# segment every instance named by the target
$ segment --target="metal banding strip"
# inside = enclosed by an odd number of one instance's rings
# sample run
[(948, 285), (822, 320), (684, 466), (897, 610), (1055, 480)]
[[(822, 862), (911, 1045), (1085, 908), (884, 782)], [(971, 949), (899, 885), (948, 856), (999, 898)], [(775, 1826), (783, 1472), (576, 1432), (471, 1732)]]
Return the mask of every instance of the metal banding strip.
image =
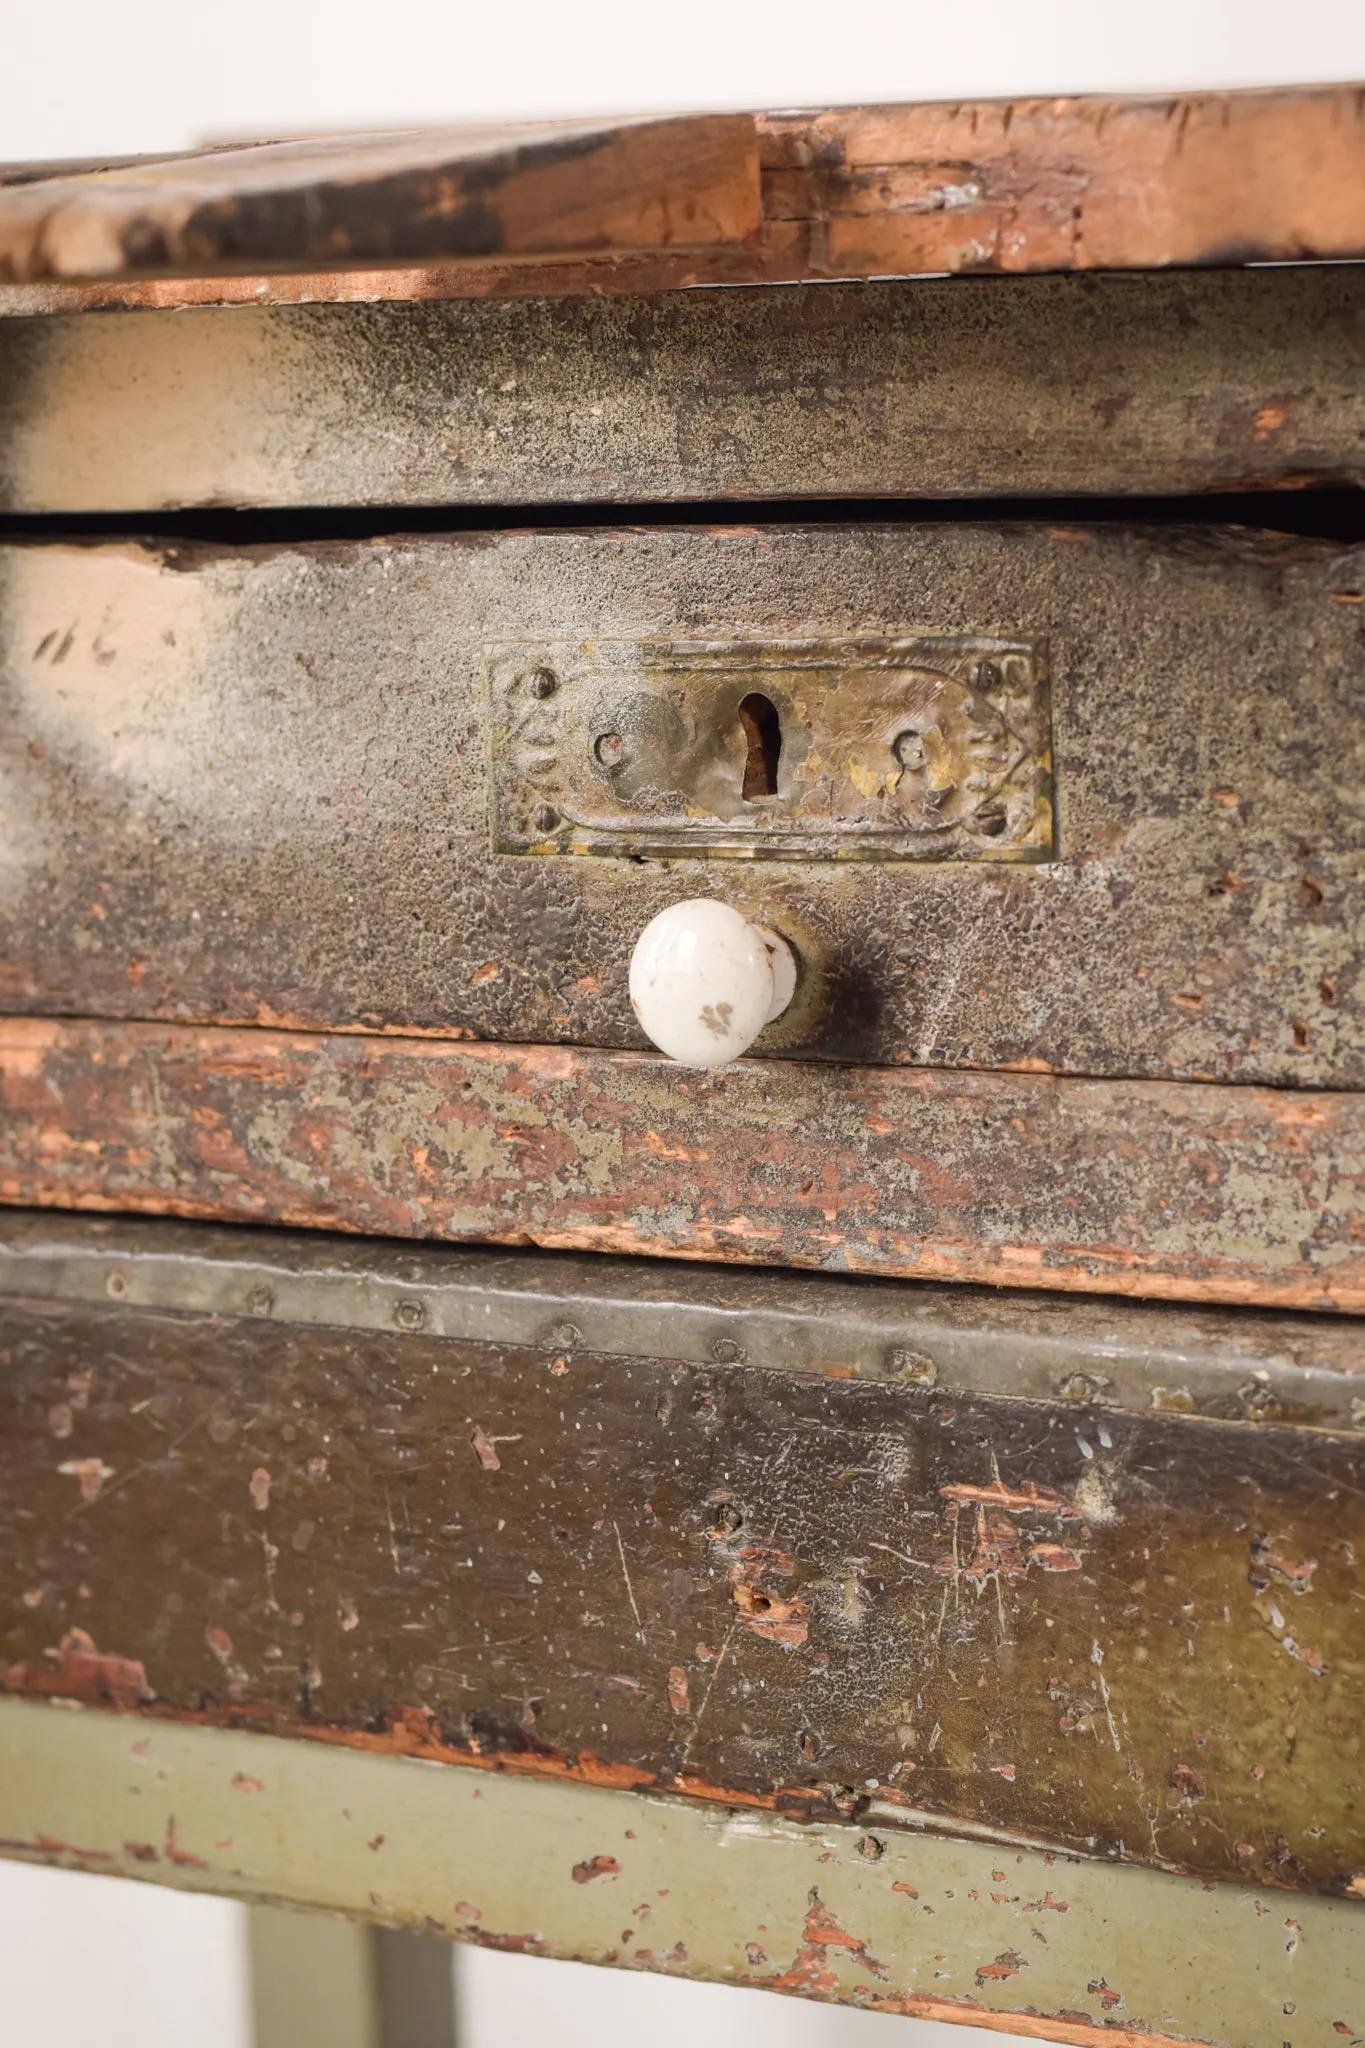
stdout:
[(203, 1315), (268, 1318), (280, 1322), (589, 1352), (880, 1379), (1036, 1401), (1091, 1403), (1139, 1413), (1167, 1412), (1211, 1420), (1344, 1431), (1365, 1427), (1365, 1327), (1352, 1319), (1213, 1310), (749, 1270), (589, 1255), (425, 1247), (260, 1230), (11, 1211), (0, 1215), (0, 1294)]

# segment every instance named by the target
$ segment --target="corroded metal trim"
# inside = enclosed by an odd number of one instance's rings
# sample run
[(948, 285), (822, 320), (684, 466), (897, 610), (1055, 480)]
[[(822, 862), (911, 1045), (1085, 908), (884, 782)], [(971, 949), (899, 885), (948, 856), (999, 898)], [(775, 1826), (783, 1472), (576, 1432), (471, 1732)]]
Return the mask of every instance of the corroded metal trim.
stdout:
[(1166, 2040), (1277, 2048), (1357, 2039), (1365, 2010), (1365, 1947), (1360, 1909), (1346, 1901), (1299, 1899), (948, 1839), (907, 1839), (857, 1826), (803, 1827), (774, 1817), (712, 1811), (592, 1789), (449, 1771), (231, 1731), (167, 1726), (12, 1701), (0, 1702), (0, 1854), (19, 1859), (348, 1914), (503, 1948), (782, 1991), (882, 2012), (933, 2017), (1094, 2048), (1136, 2048)]
[(431, 1247), (185, 1224), (0, 1211), (0, 1296), (96, 1303), (380, 1332), (403, 1332), (534, 1348), (574, 1346), (605, 1356), (663, 1355), (698, 1364), (779, 1366), (785, 1371), (892, 1380), (928, 1388), (1255, 1424), (1350, 1430), (1365, 1428), (1365, 1338), (1354, 1321), (1035, 1296), (936, 1286), (566, 1254)]
[[(1046, 650), (1041, 643), (976, 633), (781, 639), (760, 633), (714, 641), (516, 641), (487, 648), (493, 849), (504, 853), (829, 860), (1042, 861), (1054, 857), (1050, 726)], [(772, 720), (776, 745), (762, 794), (751, 793), (744, 709), (757, 698)]]

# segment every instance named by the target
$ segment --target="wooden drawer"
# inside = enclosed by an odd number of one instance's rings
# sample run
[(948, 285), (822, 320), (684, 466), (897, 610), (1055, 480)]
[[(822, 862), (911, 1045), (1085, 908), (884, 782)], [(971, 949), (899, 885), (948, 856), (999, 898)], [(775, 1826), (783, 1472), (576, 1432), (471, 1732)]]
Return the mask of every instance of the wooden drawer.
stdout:
[[(1359, 970), (1361, 555), (1302, 538), (1155, 527), (775, 525), (508, 533), (265, 547), (27, 544), (4, 553), (7, 1004), (29, 1015), (128, 1021), (10, 1030), (4, 1184), (13, 1200), (99, 1201), (393, 1231), (498, 1237), (1307, 1306), (1358, 1307), (1363, 1050)], [(663, 905), (704, 892), (787, 934), (801, 960), (799, 994), (749, 1070), (697, 1087), (611, 1056), (643, 1044), (626, 996), (634, 938)], [(970, 736), (951, 707), (932, 730), (963, 749), (960, 819), (936, 837), (897, 792), (887, 706), (928, 667), (963, 704), (990, 671), (1014, 750), (998, 834), (976, 821)], [(738, 797), (746, 743), (733, 704), (754, 681), (783, 709), (785, 748), (809, 761), (826, 719), (853, 731), (875, 794), (793, 769), (794, 795), (767, 809)], [(593, 764), (594, 717), (627, 729), (641, 780), (693, 772), (650, 721), (681, 701), (732, 785), (725, 821), (623, 795)], [(204, 1035), (189, 1024), (382, 1034), (361, 1042)]]
[[(495, 534), (291, 547), (13, 546), (0, 557), (5, 709), (4, 999), (13, 1011), (397, 1030), (610, 1047), (644, 1045), (626, 996), (629, 950), (650, 916), (679, 897), (720, 894), (791, 937), (804, 969), (797, 1003), (759, 1050), (824, 1060), (1358, 1088), (1365, 1076), (1358, 898), (1365, 757), (1365, 556), (1284, 536), (1096, 527), (881, 525)], [(752, 685), (778, 702), (794, 794), (776, 803), (740, 798), (746, 741), (733, 701)], [(949, 679), (927, 726), (961, 784), (936, 811), (932, 764), (902, 772), (893, 746), (928, 668)], [(708, 746), (729, 808), (708, 821), (687, 792)], [(600, 772), (592, 747), (612, 718), (626, 729), (625, 787)], [(964, 737), (983, 660), (1002, 708), (998, 729)], [(889, 647), (910, 636), (906, 671), (884, 686)], [(837, 787), (823, 756), (858, 755)]]
[[(884, 110), (518, 136), (380, 138), (26, 180), (0, 188), (4, 382), (0, 994), (6, 1009), (0, 1191), (11, 1200), (808, 1265), (1335, 1310), (1365, 1304), (1360, 1231), (1364, 1047), (1359, 977), (1362, 285), (1358, 266), (1281, 260), (1359, 255), (1359, 104), (1336, 90), (1156, 109)], [(664, 906), (718, 896), (792, 945), (797, 995), (738, 1068), (699, 1084), (644, 1053), (626, 972), (639, 931)], [(1032, 278), (872, 278), (899, 267), (1054, 271)], [(1048, 181), (1062, 161), (1086, 183), (1084, 236)], [(1213, 217), (1255, 269), (1180, 273), (1218, 256)], [(754, 786), (745, 693), (768, 717)], [(768, 283), (791, 290), (661, 291), (662, 282)], [(317, 220), (344, 276), (310, 273)], [(963, 185), (925, 151), (970, 148)]]
[(403, 1248), (158, 1225), (15, 1217), (0, 1226), (0, 1324), (8, 1421), (0, 1436), (0, 1536), (17, 1593), (4, 1635), (10, 1690), (558, 1780), (653, 1790), (808, 1819), (951, 1832), (1300, 1890), (1358, 1895), (1364, 1883), (1359, 1558), (1365, 1555), (1359, 1345), (1346, 1323), (1096, 1304), (593, 1260)]

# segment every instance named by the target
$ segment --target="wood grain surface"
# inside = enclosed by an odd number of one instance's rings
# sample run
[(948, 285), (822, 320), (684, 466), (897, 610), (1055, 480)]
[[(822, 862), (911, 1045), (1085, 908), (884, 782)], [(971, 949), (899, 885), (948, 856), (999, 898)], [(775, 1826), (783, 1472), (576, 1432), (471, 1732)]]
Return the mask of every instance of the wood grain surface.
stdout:
[(601, 126), (557, 124), (506, 131), (449, 131), (262, 145), (107, 169), (13, 167), (0, 190), (0, 277), (40, 289), (13, 309), (203, 301), (193, 278), (290, 273), (264, 291), (286, 297), (557, 293), (934, 272), (1102, 269), (1356, 258), (1365, 253), (1365, 93), (1356, 85), (1130, 98), (1092, 97), (865, 107)]
[(197, 507), (492, 506), (842, 497), (948, 498), (1297, 490), (1365, 482), (1365, 266), (1325, 265), (1213, 271), (955, 280), (542, 300), (239, 307), (0, 320), (0, 509), (13, 513), (155, 511)]
[(401, 1236), (521, 1243), (1270, 1307), (1365, 1311), (1365, 1096), (1340, 1094), (744, 1061), (712, 1076), (691, 1076), (660, 1057), (377, 1037), (12, 1019), (0, 1026), (0, 1201), (288, 1224)]
[(14, 281), (282, 270), (310, 263), (343, 268), (446, 258), (533, 258), (725, 244), (757, 233), (761, 222), (756, 141), (751, 122), (736, 114), (397, 131), (219, 148), (194, 156), (154, 159), (45, 177), (32, 170), (0, 178), (0, 277)]
[[(643, 1049), (627, 990), (629, 956), (646, 921), (671, 903), (701, 894), (725, 899), (790, 939), (803, 965), (796, 1001), (756, 1048), (770, 1058), (1343, 1088), (1365, 1087), (1358, 788), (1365, 785), (1365, 553), (1311, 540), (1235, 531), (1038, 523), (733, 525), (446, 534), (311, 544), (37, 544), (0, 548), (0, 1006), (13, 1013), (409, 1030), (490, 1040)], [(1057, 826), (1055, 858), (1038, 863), (500, 855), (489, 844), (489, 649), (504, 643), (782, 642), (891, 632), (996, 635), (1047, 650)], [(799, 714), (783, 745), (805, 745)]]
[[(1357, 1620), (1365, 1547), (1365, 1438), (1192, 1419), (1169, 1388), (1143, 1412), (1018, 1397), (1004, 1367), (996, 1395), (933, 1386), (924, 1370), (846, 1377), (837, 1314), (823, 1322), (831, 1363), (802, 1373), (753, 1329), (743, 1358), (676, 1358), (668, 1308), (642, 1309), (639, 1351), (607, 1356), (546, 1297), (539, 1341), (448, 1339), (419, 1324), (425, 1286), (443, 1255), (412, 1252), (388, 1329), (291, 1322), (286, 1286), (271, 1283), (272, 1234), (257, 1232), (238, 1315), (146, 1308), (137, 1252), (109, 1261), (103, 1301), (0, 1297), (0, 1556), (0, 1689), (162, 1719), (218, 1722), (447, 1764), (695, 1798), (808, 1819), (976, 1832), (1012, 1851), (1030, 1844), (1256, 1884), (1357, 1896), (1365, 1885), (1365, 1820), (1361, 1806), (1365, 1681)], [(317, 1277), (311, 1313), (325, 1313), (326, 1277)]]

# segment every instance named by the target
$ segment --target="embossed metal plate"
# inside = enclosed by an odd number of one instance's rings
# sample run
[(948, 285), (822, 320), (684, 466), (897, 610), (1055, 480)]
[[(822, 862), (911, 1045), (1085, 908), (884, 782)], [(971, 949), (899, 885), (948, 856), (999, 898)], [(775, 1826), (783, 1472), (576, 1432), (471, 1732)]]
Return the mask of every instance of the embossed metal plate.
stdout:
[(1045, 648), (1038, 642), (977, 636), (919, 635), (834, 639), (498, 643), (488, 649), (493, 844), (506, 853), (953, 861), (1041, 861), (1053, 854), (1050, 733)]

